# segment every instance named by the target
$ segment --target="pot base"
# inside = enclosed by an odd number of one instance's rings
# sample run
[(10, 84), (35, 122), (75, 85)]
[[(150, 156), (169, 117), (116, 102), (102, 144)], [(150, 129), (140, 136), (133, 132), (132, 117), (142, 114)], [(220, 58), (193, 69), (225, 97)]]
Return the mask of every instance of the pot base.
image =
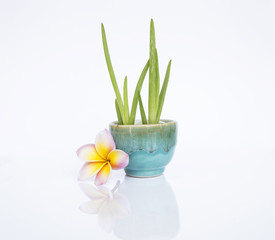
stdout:
[(144, 170), (140, 170), (124, 169), (124, 172), (125, 170), (127, 176), (141, 178), (146, 178), (155, 177), (159, 176), (164, 172), (165, 168), (160, 168), (158, 169)]

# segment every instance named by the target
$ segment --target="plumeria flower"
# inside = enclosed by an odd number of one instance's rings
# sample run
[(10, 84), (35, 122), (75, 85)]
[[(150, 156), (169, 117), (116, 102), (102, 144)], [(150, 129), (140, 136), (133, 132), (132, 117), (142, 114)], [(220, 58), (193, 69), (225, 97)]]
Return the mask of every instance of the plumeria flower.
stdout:
[(80, 171), (78, 179), (81, 180), (87, 180), (91, 178), (96, 175), (95, 181), (95, 185), (98, 186), (106, 183), (109, 177), (110, 173), (112, 169), (117, 170), (125, 168), (129, 162), (129, 158), (128, 154), (121, 150), (116, 149), (116, 146), (113, 138), (109, 131), (106, 129), (98, 133), (95, 139), (95, 144), (88, 144), (81, 147), (77, 150), (78, 157), (86, 162)]
[(102, 229), (106, 232), (110, 232), (113, 230), (117, 220), (125, 217), (129, 215), (130, 211), (130, 203), (126, 197), (116, 192), (116, 191), (120, 184), (119, 180), (115, 187), (111, 190), (105, 187), (101, 186), (97, 188), (94, 187), (90, 184), (84, 183), (80, 183), (79, 186), (83, 192), (87, 195), (90, 201), (84, 203), (80, 206), (80, 210), (85, 213), (98, 215), (98, 223)]

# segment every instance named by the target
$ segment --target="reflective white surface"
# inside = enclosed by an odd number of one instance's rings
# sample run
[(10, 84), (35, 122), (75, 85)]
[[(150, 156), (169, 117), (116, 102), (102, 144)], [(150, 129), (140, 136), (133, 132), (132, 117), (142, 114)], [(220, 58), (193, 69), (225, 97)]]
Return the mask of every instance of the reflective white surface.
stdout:
[(275, 218), (274, 163), (274, 151), (248, 150), (234, 150), (194, 152), (188, 151), (183, 152), (179, 149), (163, 176), (145, 179), (126, 177), (123, 171), (114, 171), (108, 184), (102, 188), (97, 189), (92, 182), (78, 183), (76, 179), (78, 168), (82, 165), (76, 158), (63, 160), (59, 158), (60, 162), (53, 165), (53, 160), (31, 158), (27, 159), (21, 158), (22, 162), (9, 160), (2, 164), (0, 168), (0, 186), (1, 202), (0, 207), (1, 239), (18, 239), (24, 237), (24, 239), (74, 239), (78, 238), (87, 239), (146, 239), (263, 239), (273, 240), (275, 236), (274, 229)]

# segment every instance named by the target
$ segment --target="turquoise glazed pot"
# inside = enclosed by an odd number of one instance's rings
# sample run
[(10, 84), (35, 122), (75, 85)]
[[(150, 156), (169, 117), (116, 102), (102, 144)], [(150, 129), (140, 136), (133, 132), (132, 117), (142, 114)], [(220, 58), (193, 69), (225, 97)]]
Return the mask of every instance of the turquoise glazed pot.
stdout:
[(144, 125), (140, 124), (130, 125), (120, 125), (116, 122), (111, 123), (109, 126), (110, 131), (116, 143), (116, 148), (124, 151), (129, 154), (129, 163), (125, 170), (125, 171), (128, 176), (141, 177), (152, 177), (160, 175), (164, 172), (166, 166), (171, 160), (174, 152), (177, 139), (177, 122), (170, 120), (161, 120), (159, 124), (152, 124)]

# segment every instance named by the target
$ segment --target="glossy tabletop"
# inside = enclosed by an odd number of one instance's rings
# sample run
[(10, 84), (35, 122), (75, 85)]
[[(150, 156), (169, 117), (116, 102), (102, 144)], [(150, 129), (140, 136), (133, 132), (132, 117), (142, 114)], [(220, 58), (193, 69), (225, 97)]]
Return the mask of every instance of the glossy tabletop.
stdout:
[(23, 159), (19, 162), (12, 159), (1, 159), (0, 172), (0, 186), (1, 202), (0, 207), (1, 239), (36, 239), (185, 239), (251, 239), (274, 239), (275, 196), (274, 187), (275, 178), (274, 173), (274, 152), (248, 149), (239, 150), (209, 151), (183, 151), (179, 149), (168, 167), (164, 175), (153, 178), (134, 178), (125, 176), (124, 171), (114, 171), (107, 185), (97, 188), (92, 181), (80, 182), (76, 181), (78, 168), (81, 165), (77, 158), (67, 159), (58, 158), (54, 159), (45, 159), (43, 164), (35, 158)]

